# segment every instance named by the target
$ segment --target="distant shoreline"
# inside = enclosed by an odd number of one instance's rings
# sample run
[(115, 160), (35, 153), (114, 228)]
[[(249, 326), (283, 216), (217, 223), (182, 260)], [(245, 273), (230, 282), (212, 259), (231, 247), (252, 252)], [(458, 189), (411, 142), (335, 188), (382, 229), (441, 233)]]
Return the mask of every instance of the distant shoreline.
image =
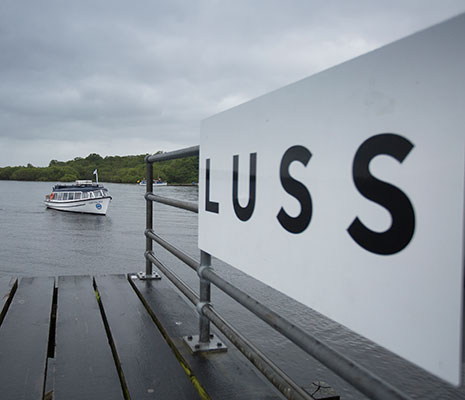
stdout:
[[(126, 156), (108, 156), (104, 158), (97, 154), (93, 153), (85, 158), (78, 157), (67, 162), (51, 160), (48, 167), (36, 167), (31, 164), (26, 166), (0, 167), (0, 180), (29, 181), (58, 182), (72, 182), (76, 180), (90, 180), (94, 178), (93, 171), (98, 170), (99, 181), (113, 183), (124, 183), (135, 184), (145, 178), (146, 173), (145, 154)], [(153, 164), (153, 176), (159, 177), (170, 185), (192, 185), (192, 182), (198, 182), (198, 157), (190, 157), (188, 158), (161, 162)]]

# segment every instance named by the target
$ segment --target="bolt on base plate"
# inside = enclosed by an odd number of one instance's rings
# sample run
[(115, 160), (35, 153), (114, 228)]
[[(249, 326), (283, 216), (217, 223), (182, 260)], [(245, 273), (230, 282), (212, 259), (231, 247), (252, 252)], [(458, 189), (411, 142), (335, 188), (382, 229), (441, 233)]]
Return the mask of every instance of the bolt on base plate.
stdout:
[(161, 277), (158, 273), (154, 272), (154, 273), (148, 275), (144, 272), (139, 272), (135, 275), (130, 276), (134, 279), (137, 277), (138, 279), (143, 280), (160, 280), (161, 278)]
[(227, 347), (215, 334), (210, 334), (210, 342), (199, 342), (199, 335), (194, 335), (184, 336), (183, 339), (189, 348), (192, 354), (203, 352), (227, 352)]

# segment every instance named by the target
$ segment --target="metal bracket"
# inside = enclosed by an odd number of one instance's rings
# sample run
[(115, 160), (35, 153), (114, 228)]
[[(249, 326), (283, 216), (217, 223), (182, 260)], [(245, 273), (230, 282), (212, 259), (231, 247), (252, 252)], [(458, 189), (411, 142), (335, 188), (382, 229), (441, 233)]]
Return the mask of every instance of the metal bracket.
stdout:
[(199, 302), (196, 304), (196, 308), (200, 316), (201, 315), (202, 317), (203, 313), (203, 309), (205, 306), (209, 306), (212, 304), (209, 302)]
[(189, 336), (184, 336), (183, 339), (186, 344), (189, 348), (192, 354), (196, 354), (202, 352), (216, 353), (219, 352), (227, 352), (227, 347), (215, 334), (210, 334), (210, 338), (209, 342), (199, 342), (199, 335)]
[(203, 271), (207, 269), (212, 270), (212, 267), (209, 265), (202, 265), (198, 268), (197, 273), (200, 279), (206, 279), (202, 277)]
[(144, 272), (138, 272), (136, 276), (138, 279), (143, 280), (160, 280), (161, 278), (161, 277), (158, 273), (154, 272), (150, 275), (150, 274), (148, 275)]

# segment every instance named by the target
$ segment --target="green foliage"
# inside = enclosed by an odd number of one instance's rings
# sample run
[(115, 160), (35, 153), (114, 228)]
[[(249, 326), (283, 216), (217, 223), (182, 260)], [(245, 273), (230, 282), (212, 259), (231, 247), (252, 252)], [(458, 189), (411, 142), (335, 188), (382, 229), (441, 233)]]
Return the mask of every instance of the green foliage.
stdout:
[(4, 168), (0, 168), (0, 180), (8, 180), (13, 179), (12, 176), (16, 171), (17, 170), (23, 167), (6, 167)]
[[(117, 156), (109, 156), (102, 158), (99, 154), (93, 153), (85, 158), (78, 157), (65, 162), (52, 159), (47, 167), (35, 167), (31, 165), (0, 168), (0, 180), (44, 181), (55, 182), (68, 182), (80, 179), (94, 180), (93, 170), (98, 169), (99, 181), (105, 182), (128, 183), (134, 183), (146, 177), (145, 155)], [(189, 158), (162, 162), (153, 164), (155, 179), (160, 178), (169, 183), (182, 184), (198, 182), (198, 156)]]
[[(102, 160), (102, 158), (99, 154), (93, 153), (91, 153), (87, 158), (86, 156), (86, 160), (93, 162), (97, 162), (101, 160)], [(76, 159), (75, 160), (76, 162)]]
[(66, 174), (62, 176), (60, 180), (62, 182), (72, 182), (76, 180), (76, 176), (74, 176), (76, 175)]

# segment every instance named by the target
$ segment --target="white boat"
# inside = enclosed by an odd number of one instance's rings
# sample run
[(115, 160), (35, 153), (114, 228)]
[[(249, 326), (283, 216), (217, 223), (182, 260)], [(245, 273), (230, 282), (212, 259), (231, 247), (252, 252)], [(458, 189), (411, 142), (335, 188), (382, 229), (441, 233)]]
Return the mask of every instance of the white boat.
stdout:
[[(153, 182), (153, 186), (167, 186), (167, 182), (166, 182), (159, 180), (154, 180)], [(137, 183), (142, 186), (146, 186), (147, 184), (146, 180), (144, 179)]]
[(112, 199), (107, 189), (100, 184), (94, 183), (90, 180), (79, 180), (72, 184), (58, 184), (53, 187), (51, 195), (45, 195), (45, 207), (53, 209), (63, 211), (94, 214), (105, 215)]

